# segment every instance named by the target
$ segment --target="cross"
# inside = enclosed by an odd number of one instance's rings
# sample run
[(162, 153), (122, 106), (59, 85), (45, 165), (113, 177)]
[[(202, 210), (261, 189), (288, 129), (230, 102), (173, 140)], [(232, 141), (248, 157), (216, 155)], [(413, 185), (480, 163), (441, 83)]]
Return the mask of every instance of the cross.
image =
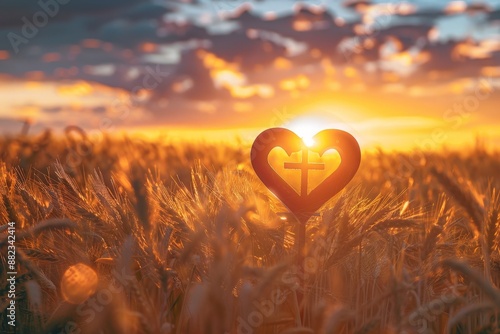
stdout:
[(308, 148), (304, 145), (302, 152), (302, 161), (298, 163), (288, 162), (284, 162), (284, 169), (301, 169), (301, 196), (307, 196), (308, 184), (308, 170), (325, 170), (325, 165), (321, 163), (308, 163)]

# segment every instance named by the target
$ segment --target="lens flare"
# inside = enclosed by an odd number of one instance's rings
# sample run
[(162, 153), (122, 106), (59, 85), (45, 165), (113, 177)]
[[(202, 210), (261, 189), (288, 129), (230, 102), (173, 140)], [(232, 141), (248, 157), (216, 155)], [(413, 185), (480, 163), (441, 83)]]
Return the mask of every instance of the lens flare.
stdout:
[(95, 293), (98, 283), (98, 277), (96, 272), (88, 266), (82, 263), (75, 264), (67, 269), (64, 274), (61, 281), (61, 292), (64, 299), (68, 302), (74, 304), (81, 304), (90, 296)]

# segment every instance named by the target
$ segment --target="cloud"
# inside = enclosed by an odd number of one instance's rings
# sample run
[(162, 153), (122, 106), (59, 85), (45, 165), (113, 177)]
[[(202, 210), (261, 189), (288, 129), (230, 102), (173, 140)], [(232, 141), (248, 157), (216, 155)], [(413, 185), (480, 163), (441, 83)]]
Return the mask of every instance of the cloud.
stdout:
[(50, 15), (52, 21), (66, 20), (71, 17), (87, 15), (98, 15), (104, 12), (109, 16), (117, 12), (135, 5), (143, 5), (148, 1), (140, 0), (109, 0), (105, 1), (93, 0), (40, 0), (36, 1), (28, 0), (3, 0), (0, 6), (0, 26), (9, 27), (15, 27), (23, 24), (21, 20), (22, 17), (33, 18), (34, 14), (41, 11), (46, 12), (54, 11), (54, 15)]
[[(97, 87), (91, 94), (102, 94), (106, 86), (116, 95), (125, 95), (134, 100), (140, 94), (141, 100), (130, 107), (147, 122), (153, 122), (147, 115), (167, 121), (202, 124), (202, 120), (223, 120), (236, 123), (252, 114), (254, 108), (269, 108), (280, 103), (312, 95), (319, 91), (334, 94), (341, 92), (355, 92), (364, 97), (367, 91), (399, 93), (419, 92), (424, 87), (455, 85), (457, 81), (481, 76), (485, 68), (496, 66), (500, 59), (500, 50), (492, 37), (478, 30), (476, 39), (472, 41), (452, 30), (456, 21), (441, 24), (451, 16), (479, 28), (474, 22), (490, 27), (499, 20), (499, 9), (459, 4), (424, 7), (417, 2), (413, 5), (390, 2), (380, 3), (360, 2), (346, 5), (353, 15), (341, 18), (336, 11), (315, 6), (300, 6), (291, 11), (277, 11), (272, 15), (243, 7), (225, 16), (213, 16), (213, 8), (204, 8), (201, 3), (186, 4), (170, 1), (162, 3), (134, 0), (113, 0), (109, 1), (59, 0), (58, 13), (52, 17), (29, 38), (22, 33), (27, 20), (33, 23), (33, 16), (55, 0), (45, 0), (41, 3), (27, 0), (6, 0), (0, 6), (0, 75), (27, 81), (43, 83), (81, 82)], [(68, 105), (56, 104), (40, 107), (42, 115), (64, 114), (69, 111), (98, 117), (111, 113), (112, 106), (98, 106), (77, 111)], [(14, 48), (9, 37), (12, 32), (26, 39)], [(188, 20), (190, 7), (197, 7), (199, 20)], [(454, 37), (441, 39), (439, 33)]]

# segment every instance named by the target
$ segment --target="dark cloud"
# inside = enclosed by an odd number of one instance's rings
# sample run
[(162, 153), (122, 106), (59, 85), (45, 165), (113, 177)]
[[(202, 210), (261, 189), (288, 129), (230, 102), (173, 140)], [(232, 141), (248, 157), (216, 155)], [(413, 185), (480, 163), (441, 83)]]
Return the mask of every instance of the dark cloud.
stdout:
[(54, 11), (54, 15), (51, 15), (51, 21), (64, 20), (72, 17), (86, 15), (111, 15), (115, 12), (138, 4), (143, 5), (150, 1), (142, 0), (108, 0), (104, 1), (96, 0), (40, 0), (36, 1), (32, 0), (3, 0), (0, 6), (0, 26), (9, 27), (15, 27), (23, 24), (20, 18), (25, 17), (31, 19), (36, 12), (45, 11), (43, 12)]
[(492, 22), (500, 23), (500, 9), (498, 9), (491, 11), (488, 15), (488, 20)]
[(263, 67), (267, 66), (271, 63), (278, 57), (283, 57), (286, 53), (286, 48), (277, 44), (262, 38), (250, 38), (245, 31), (240, 30), (226, 35), (214, 36), (209, 39), (211, 46), (209, 49), (213, 51), (216, 55), (227, 61), (240, 63), (243, 69), (251, 71), (258, 66)]

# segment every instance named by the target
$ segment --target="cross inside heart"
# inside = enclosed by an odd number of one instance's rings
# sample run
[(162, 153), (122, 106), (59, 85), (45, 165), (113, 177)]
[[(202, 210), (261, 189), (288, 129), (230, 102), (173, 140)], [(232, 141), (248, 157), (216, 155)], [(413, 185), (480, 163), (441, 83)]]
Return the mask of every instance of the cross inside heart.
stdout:
[(326, 202), (346, 186), (354, 176), (359, 167), (361, 156), (360, 148), (355, 138), (345, 131), (334, 129), (321, 130), (312, 138), (314, 143), (309, 146), (305, 145), (301, 138), (291, 131), (283, 128), (272, 128), (261, 133), (253, 143), (251, 151), (251, 159), (254, 170), (265, 185), (297, 216), (307, 219)]
[(316, 188), (330, 175), (340, 166), (341, 158), (338, 152), (333, 149), (327, 151), (321, 156), (316, 152), (310, 150), (309, 147), (305, 147), (301, 150), (293, 153), (289, 156), (283, 148), (279, 147), (274, 147), (268, 155), (268, 163), (278, 175), (292, 187), (297, 194), (301, 195), (306, 195)]

